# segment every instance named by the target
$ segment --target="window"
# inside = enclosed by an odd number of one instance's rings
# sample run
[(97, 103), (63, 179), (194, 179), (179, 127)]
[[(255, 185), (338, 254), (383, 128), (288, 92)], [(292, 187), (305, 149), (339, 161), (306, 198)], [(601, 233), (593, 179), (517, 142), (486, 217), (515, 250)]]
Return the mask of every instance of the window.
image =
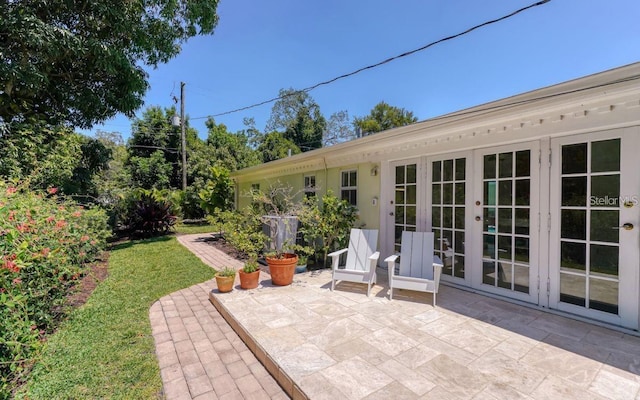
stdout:
[(251, 193), (254, 194), (260, 191), (260, 184), (258, 183), (254, 184), (251, 184)]
[(315, 175), (304, 176), (304, 191), (305, 195), (308, 199), (310, 197), (315, 197), (316, 193), (316, 179)]
[(357, 170), (352, 170), (350, 171), (342, 171), (341, 176), (341, 199), (349, 202), (352, 206), (357, 206)]

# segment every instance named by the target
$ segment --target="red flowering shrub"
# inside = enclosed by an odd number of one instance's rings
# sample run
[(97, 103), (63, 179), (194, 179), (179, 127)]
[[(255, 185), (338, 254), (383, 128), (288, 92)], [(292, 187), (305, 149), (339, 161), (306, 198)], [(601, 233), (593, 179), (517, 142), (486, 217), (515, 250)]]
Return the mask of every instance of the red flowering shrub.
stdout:
[(105, 240), (108, 235), (105, 212), (97, 209), (83, 209), (74, 203), (56, 195), (55, 187), (48, 190), (46, 197), (14, 186), (8, 186), (0, 181), (0, 399), (9, 397), (11, 386), (19, 379), (27, 364), (24, 360), (30, 359), (39, 346), (42, 334), (52, 331), (60, 319), (64, 301), (75, 281), (82, 276), (87, 263), (93, 260), (104, 248)]

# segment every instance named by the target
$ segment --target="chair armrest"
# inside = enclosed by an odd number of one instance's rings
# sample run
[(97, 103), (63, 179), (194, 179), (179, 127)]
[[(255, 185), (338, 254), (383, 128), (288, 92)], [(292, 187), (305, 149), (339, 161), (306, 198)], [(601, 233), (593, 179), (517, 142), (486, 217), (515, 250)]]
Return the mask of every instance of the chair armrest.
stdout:
[(395, 274), (395, 261), (398, 259), (399, 255), (395, 254), (388, 257), (383, 261), (387, 263), (387, 264), (389, 284), (392, 284), (392, 280)]
[(327, 256), (331, 257), (335, 257), (340, 255), (349, 250), (347, 249), (349, 248), (346, 248), (339, 250), (328, 254)]
[(327, 256), (331, 257), (332, 261), (332, 269), (334, 270), (338, 269), (339, 257), (342, 254), (348, 251), (348, 247), (331, 253), (327, 255)]
[(384, 260), (384, 262), (389, 263), (395, 263), (395, 262), (399, 256), (396, 254), (395, 254), (388, 257)]
[(370, 261), (378, 260), (380, 255), (380, 252), (376, 251), (378, 252), (373, 253), (369, 258)]

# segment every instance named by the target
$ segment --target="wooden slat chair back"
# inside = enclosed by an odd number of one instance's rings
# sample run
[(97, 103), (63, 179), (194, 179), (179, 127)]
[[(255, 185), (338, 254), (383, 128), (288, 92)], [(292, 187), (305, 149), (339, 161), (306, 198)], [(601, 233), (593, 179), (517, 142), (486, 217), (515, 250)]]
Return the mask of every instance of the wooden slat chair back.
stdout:
[(433, 302), (434, 308), (436, 303), (436, 295), (439, 285), (442, 266), (442, 262), (438, 257), (434, 256), (434, 234), (431, 232), (413, 232), (403, 231), (401, 239), (400, 266), (398, 275), (395, 274), (395, 265), (398, 255), (393, 255), (384, 260), (388, 266), (389, 282), (390, 288), (389, 295), (392, 300), (394, 288), (412, 290), (433, 293)]
[[(329, 254), (332, 259), (332, 283), (331, 290), (334, 290), (336, 281), (346, 281), (360, 283), (368, 283), (367, 296), (370, 296), (371, 285), (376, 283), (376, 264), (380, 254), (376, 250), (377, 246), (378, 230), (354, 229), (350, 230), (350, 237), (348, 247)], [(339, 265), (340, 254), (347, 253), (346, 261), (343, 267)]]
[(413, 232), (403, 231), (402, 236), (399, 275), (402, 276), (434, 280), (434, 271), (432, 263), (434, 252), (434, 234), (431, 232)]

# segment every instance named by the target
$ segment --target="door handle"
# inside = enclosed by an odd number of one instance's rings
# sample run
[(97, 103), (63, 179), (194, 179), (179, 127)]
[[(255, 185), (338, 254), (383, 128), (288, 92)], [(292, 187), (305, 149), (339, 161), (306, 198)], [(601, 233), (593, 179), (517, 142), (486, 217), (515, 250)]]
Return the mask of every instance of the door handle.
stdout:
[(621, 226), (617, 227), (612, 227), (612, 229), (617, 229), (632, 230), (634, 227), (635, 226), (631, 223), (625, 223)]
[(394, 213), (392, 212), (389, 213), (390, 216), (394, 216)]

